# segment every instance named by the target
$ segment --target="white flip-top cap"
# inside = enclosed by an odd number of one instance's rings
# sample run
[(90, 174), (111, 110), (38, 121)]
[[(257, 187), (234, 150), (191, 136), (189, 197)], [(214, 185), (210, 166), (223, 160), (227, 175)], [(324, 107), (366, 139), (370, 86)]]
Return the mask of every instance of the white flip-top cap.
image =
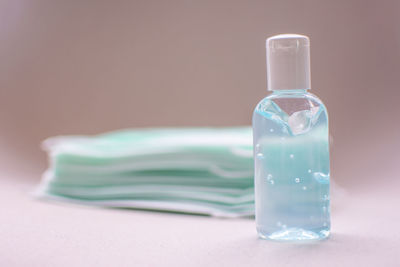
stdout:
[(282, 90), (305, 89), (311, 89), (310, 68), (310, 42), (307, 36), (295, 34), (281, 34), (268, 38), (266, 42), (267, 70), (268, 90)]

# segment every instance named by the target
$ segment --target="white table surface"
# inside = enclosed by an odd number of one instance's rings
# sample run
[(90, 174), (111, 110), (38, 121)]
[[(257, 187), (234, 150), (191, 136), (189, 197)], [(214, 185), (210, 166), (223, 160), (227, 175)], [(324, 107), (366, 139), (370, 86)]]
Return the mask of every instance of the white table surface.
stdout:
[(92, 208), (68, 204), (38, 201), (28, 194), (34, 187), (34, 182), (7, 178), (0, 179), (0, 266), (191, 266), (400, 266), (400, 213), (398, 187), (382, 188), (371, 195), (371, 190), (362, 190), (356, 193), (338, 189), (333, 198), (332, 223), (332, 235), (327, 241), (305, 244), (296, 244), (272, 242), (257, 239), (254, 221), (250, 219), (221, 219), (208, 217), (139, 211)]

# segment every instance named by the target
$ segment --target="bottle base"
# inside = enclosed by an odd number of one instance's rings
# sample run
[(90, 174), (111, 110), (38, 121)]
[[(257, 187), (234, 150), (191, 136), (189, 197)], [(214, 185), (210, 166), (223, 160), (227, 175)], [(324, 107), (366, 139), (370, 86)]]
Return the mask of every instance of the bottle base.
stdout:
[(257, 229), (259, 237), (262, 239), (278, 241), (288, 242), (295, 241), (293, 242), (300, 241), (316, 241), (325, 239), (329, 237), (330, 233), (331, 232), (327, 229), (316, 231), (305, 230), (300, 228), (290, 228), (282, 230), (281, 230), (270, 233), (265, 233), (261, 230)]

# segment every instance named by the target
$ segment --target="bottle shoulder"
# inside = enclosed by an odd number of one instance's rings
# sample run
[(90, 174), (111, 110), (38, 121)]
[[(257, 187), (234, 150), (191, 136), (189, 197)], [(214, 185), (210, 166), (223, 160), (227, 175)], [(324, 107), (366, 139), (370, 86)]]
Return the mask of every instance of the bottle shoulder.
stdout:
[[(320, 129), (319, 134), (327, 137), (328, 129), (328, 114), (325, 106), (321, 100), (316, 96), (307, 92), (298, 92), (294, 93), (274, 93), (262, 99), (256, 107), (253, 114), (253, 125), (256, 129), (273, 128), (271, 125), (279, 125), (283, 130), (282, 134), (288, 134), (291, 136), (295, 136), (307, 133), (313, 128)], [(268, 135), (272, 135), (278, 132), (278, 129), (273, 129), (273, 133), (265, 133)]]
[(313, 94), (308, 92), (300, 93), (293, 94), (289, 93), (282, 94), (284, 93), (273, 93), (267, 96), (260, 100), (256, 107), (254, 111), (256, 111), (259, 109), (263, 109), (270, 101), (279, 106), (283, 109), (287, 109), (288, 113), (290, 113), (301, 110), (305, 110), (310, 109), (314, 107), (320, 107), (327, 113), (326, 107), (322, 100), (317, 96)]

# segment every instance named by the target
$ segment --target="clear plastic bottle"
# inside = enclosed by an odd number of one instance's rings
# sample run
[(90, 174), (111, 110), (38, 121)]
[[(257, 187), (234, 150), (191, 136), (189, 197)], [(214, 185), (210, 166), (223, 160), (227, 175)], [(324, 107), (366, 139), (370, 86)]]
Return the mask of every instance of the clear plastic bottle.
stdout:
[(284, 34), (268, 38), (266, 43), (267, 53), (267, 67), (268, 89), (273, 93), (261, 101), (255, 109), (253, 116), (253, 128), (255, 171), (255, 188), (256, 222), (258, 234), (261, 238), (277, 240), (317, 240), (327, 238), (330, 233), (330, 195), (329, 190), (330, 178), (328, 115), (325, 107), (321, 100), (308, 92), (310, 88), (310, 47), (309, 38), (305, 36), (292, 34)]

